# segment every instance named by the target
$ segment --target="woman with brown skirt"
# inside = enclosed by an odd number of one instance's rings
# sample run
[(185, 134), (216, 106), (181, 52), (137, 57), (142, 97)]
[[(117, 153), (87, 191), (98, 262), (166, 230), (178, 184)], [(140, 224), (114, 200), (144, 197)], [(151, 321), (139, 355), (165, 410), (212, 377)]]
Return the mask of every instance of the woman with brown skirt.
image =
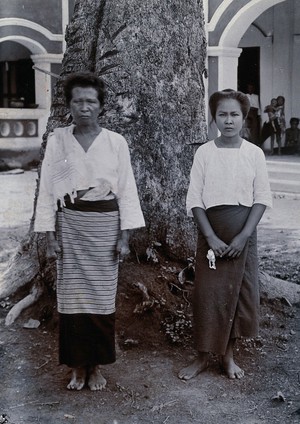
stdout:
[(240, 137), (240, 132), (250, 107), (249, 100), (245, 94), (228, 89), (212, 94), (209, 104), (212, 116), (221, 134), (218, 138), (202, 145), (196, 152), (191, 172), (190, 184), (187, 196), (187, 210), (189, 216), (193, 216), (198, 229), (198, 244), (196, 258), (196, 270), (193, 300), (194, 331), (197, 356), (193, 363), (179, 371), (179, 378), (186, 380), (194, 377), (208, 366), (209, 352), (220, 355), (222, 366), (229, 378), (242, 378), (245, 372), (234, 362), (233, 351), (235, 340), (241, 337), (257, 337), (259, 322), (259, 297), (257, 251), (256, 228), (267, 206), (273, 206), (264, 154), (260, 148)]

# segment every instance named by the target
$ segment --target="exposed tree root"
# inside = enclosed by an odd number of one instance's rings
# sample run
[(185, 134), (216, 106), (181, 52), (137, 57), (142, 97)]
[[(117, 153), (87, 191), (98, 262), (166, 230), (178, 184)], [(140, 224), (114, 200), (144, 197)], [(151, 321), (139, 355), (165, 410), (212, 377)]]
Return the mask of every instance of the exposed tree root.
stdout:
[(300, 303), (300, 285), (274, 277), (264, 272), (260, 271), (259, 276), (261, 295), (269, 299), (285, 299), (291, 304)]
[(12, 308), (7, 315), (5, 321), (5, 325), (8, 326), (12, 324), (19, 316), (23, 310), (27, 308), (33, 304), (39, 299), (43, 292), (43, 287), (40, 282), (35, 282), (30, 291), (30, 292), (31, 293), (21, 300), (15, 305)]
[(24, 240), (22, 242), (9, 262), (7, 268), (0, 277), (0, 299), (4, 298), (13, 294), (20, 288), (24, 286), (35, 278), (40, 271), (40, 262), (38, 254), (36, 239), (28, 241)]

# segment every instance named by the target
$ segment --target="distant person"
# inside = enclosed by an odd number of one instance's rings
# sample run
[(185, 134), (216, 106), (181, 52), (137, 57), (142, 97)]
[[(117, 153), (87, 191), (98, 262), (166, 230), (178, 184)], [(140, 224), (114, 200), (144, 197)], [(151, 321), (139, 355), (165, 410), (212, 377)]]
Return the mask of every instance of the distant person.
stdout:
[(275, 137), (276, 139), (277, 144), (281, 146), (281, 130), (279, 122), (277, 110), (278, 110), (277, 105), (277, 100), (276, 98), (272, 98), (270, 102), (270, 104), (265, 107), (264, 112), (268, 114), (268, 123), (269, 125), (264, 124), (262, 130), (262, 141), (265, 141), (269, 136), (271, 141), (271, 147), (270, 145), (271, 150), (270, 152), (272, 156), (274, 153), (274, 147)]
[(285, 147), (287, 151), (293, 154), (296, 153), (300, 153), (300, 129), (298, 128), (299, 124), (299, 119), (295, 117), (294, 117), (290, 119), (290, 128), (287, 128), (285, 132)]
[(250, 108), (248, 114), (246, 118), (241, 132), (241, 136), (247, 140), (255, 144), (259, 144), (260, 138), (261, 116), (259, 97), (255, 92), (255, 88), (254, 84), (250, 83), (247, 86), (246, 94), (249, 100), (250, 104)]
[(277, 100), (276, 114), (277, 114), (279, 120), (279, 124), (281, 128), (282, 132), (284, 132), (286, 128), (285, 113), (285, 98), (282, 96), (278, 96), (276, 100)]
[(281, 155), (282, 141), (282, 137), (284, 136), (286, 127), (285, 114), (285, 98), (282, 96), (278, 96), (276, 100), (277, 100), (276, 112), (274, 113), (276, 114), (279, 125), (280, 130), (278, 131), (276, 135), (276, 139), (278, 146), (278, 155)]
[(240, 131), (250, 106), (249, 99), (244, 93), (231, 90), (224, 90), (215, 93), (210, 97), (209, 104), (211, 115), (221, 133), (219, 137), (200, 146), (195, 155), (191, 172), (186, 204), (188, 216), (193, 216), (198, 229), (198, 237), (193, 304), (194, 331), (197, 356), (193, 362), (179, 372), (179, 378), (186, 380), (194, 377), (208, 366), (209, 352), (220, 355), (221, 366), (230, 379), (241, 379), (245, 373), (234, 361), (234, 346), (236, 339), (243, 337), (257, 337), (259, 322), (259, 294), (257, 248), (256, 228), (267, 206), (272, 206), (272, 200), (264, 152), (258, 147), (240, 137)]
[(91, 390), (102, 390), (107, 383), (101, 371), (101, 366), (115, 362), (115, 304), (117, 288), (119, 259), (129, 254), (129, 231), (134, 228), (143, 227), (144, 222), (131, 163), (129, 150), (126, 140), (119, 134), (101, 127), (97, 121), (104, 105), (104, 82), (93, 73), (83, 72), (69, 75), (64, 84), (64, 92), (67, 106), (74, 121), (70, 126), (55, 129), (49, 136), (42, 166), (34, 229), (37, 232), (46, 232), (47, 254), (49, 259), (57, 260), (57, 300), (59, 316), (59, 362), (66, 365), (72, 369), (71, 379), (66, 388), (73, 390), (80, 390), (87, 384)]

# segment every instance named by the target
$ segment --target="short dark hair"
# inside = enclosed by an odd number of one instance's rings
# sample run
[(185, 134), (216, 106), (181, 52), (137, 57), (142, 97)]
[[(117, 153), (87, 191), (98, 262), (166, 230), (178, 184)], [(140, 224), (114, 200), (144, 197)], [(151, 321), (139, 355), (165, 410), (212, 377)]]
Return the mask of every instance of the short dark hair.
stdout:
[(250, 109), (250, 102), (246, 94), (243, 93), (239, 91), (236, 91), (232, 89), (223, 89), (225, 90), (214, 92), (210, 97), (209, 102), (209, 106), (210, 110), (213, 120), (217, 119), (216, 118), (216, 114), (217, 108), (220, 102), (225, 99), (232, 99), (236, 100), (240, 103), (241, 109), (243, 116), (245, 119)]
[(282, 99), (283, 103), (285, 103), (285, 99), (284, 96), (279, 95), (277, 98), (277, 103), (279, 99)]
[(75, 87), (92, 87), (97, 91), (98, 95), (98, 99), (101, 105), (103, 105), (105, 96), (105, 86), (103, 80), (98, 77), (98, 76), (91, 72), (75, 72), (77, 73), (70, 74), (65, 80), (63, 84), (64, 93), (66, 101), (68, 107), (70, 103), (72, 98), (72, 89)]
[(299, 122), (299, 118), (293, 117), (290, 119), (290, 124), (291, 126), (293, 122), (296, 122), (297, 124), (298, 125), (300, 121)]

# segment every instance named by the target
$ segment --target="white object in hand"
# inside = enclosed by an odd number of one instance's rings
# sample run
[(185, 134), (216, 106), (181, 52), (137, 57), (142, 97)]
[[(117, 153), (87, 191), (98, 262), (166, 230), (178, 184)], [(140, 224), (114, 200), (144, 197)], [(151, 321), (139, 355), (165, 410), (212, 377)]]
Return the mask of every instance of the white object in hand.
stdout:
[(212, 269), (216, 269), (216, 263), (215, 265), (216, 260), (215, 255), (212, 249), (209, 249), (207, 254), (206, 256), (209, 262), (209, 268)]

